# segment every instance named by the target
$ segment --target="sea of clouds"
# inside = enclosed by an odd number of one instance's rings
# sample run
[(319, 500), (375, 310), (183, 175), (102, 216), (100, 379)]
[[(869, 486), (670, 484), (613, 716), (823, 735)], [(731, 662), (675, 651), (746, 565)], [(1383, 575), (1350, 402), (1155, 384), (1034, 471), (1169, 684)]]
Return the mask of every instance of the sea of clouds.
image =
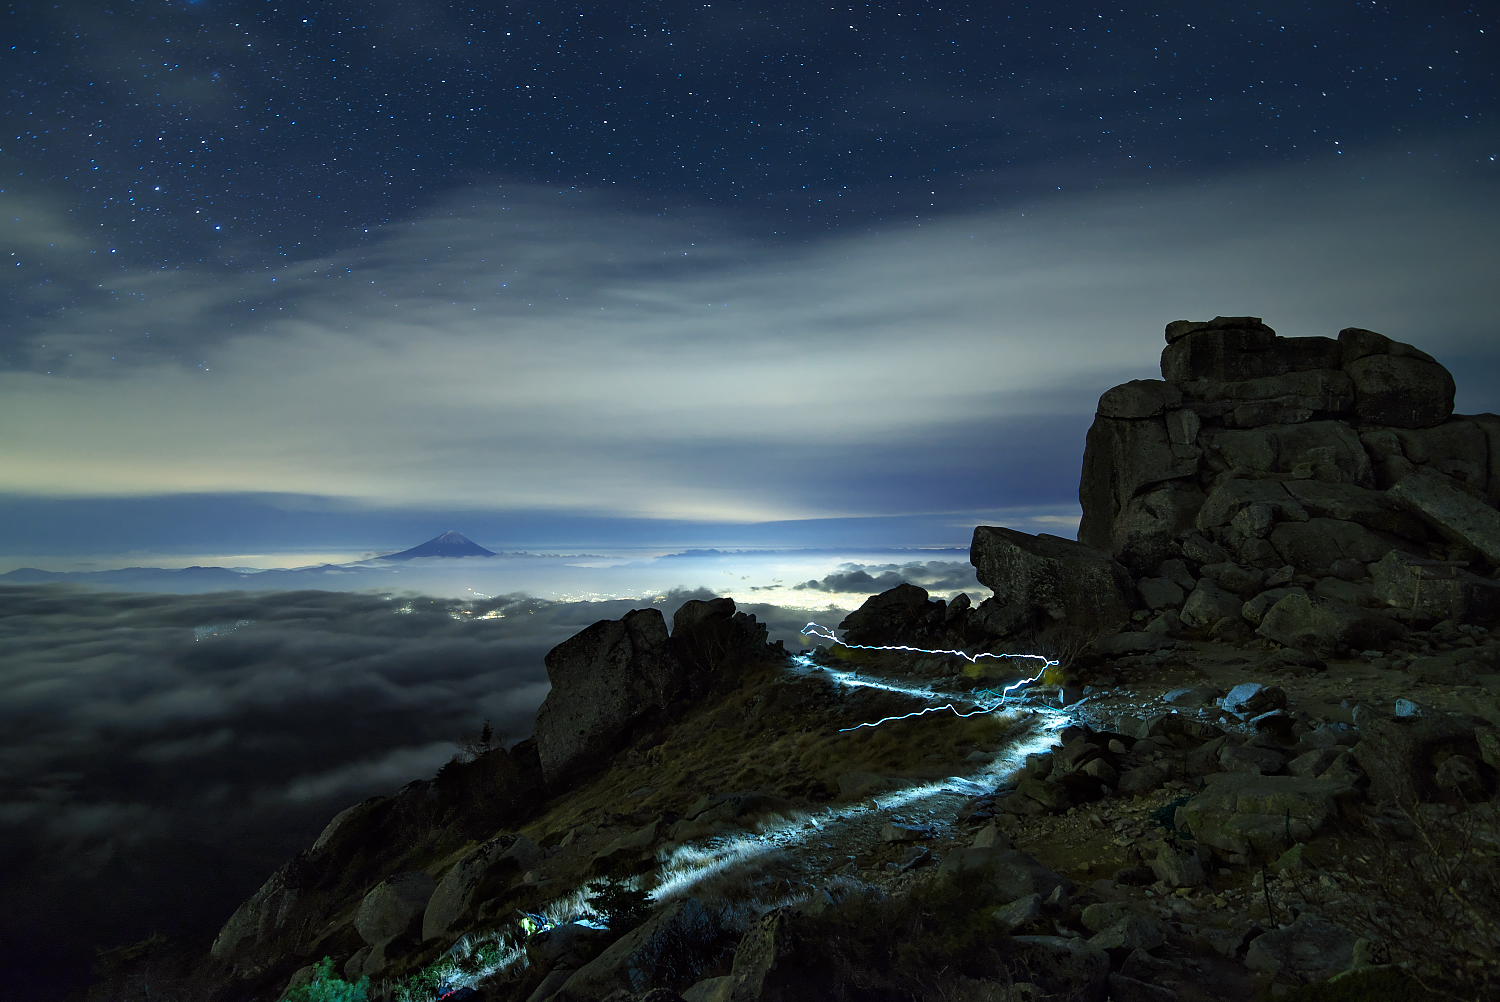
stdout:
[[(310, 843), (330, 817), (348, 805), (433, 774), (488, 722), (507, 743), (528, 736), (548, 686), (544, 663), (546, 651), (590, 624), (653, 603), (669, 617), (684, 600), (711, 596), (704, 588), (598, 601), (557, 601), (516, 594), (469, 598), (313, 590), (198, 594), (112, 593), (64, 583), (0, 587), (0, 839), (8, 865), (0, 873), (0, 963), (22, 984), (27, 975), (55, 980), (59, 969), (81, 970), (92, 948), (132, 942), (156, 932), (209, 934), (284, 860)], [(811, 617), (832, 626), (867, 595), (905, 579), (945, 595), (960, 586), (981, 595), (965, 562), (923, 560), (880, 563), (841, 562), (823, 576), (773, 587), (778, 599), (806, 594), (803, 606), (755, 602), (757, 585), (745, 584), (740, 608), (757, 615), (790, 650), (801, 644), (800, 629)]]

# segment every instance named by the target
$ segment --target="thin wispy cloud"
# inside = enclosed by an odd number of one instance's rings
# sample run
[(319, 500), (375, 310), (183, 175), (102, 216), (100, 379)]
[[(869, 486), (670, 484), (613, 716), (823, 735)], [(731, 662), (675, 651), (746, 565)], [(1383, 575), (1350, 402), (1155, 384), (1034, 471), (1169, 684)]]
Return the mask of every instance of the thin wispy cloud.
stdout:
[[(122, 275), (115, 302), (27, 332), (28, 343), (47, 343), (55, 375), (17, 368), (0, 375), (0, 420), (12, 431), (6, 479), (13, 492), (62, 496), (274, 491), (336, 498), (367, 505), (536, 509), (704, 520), (759, 521), (911, 511), (910, 488), (839, 489), (878, 481), (892, 458), (951, 448), (951, 462), (932, 460), (933, 510), (964, 471), (1026, 448), (1037, 423), (1067, 414), (1086, 420), (1100, 391), (1125, 378), (1150, 375), (1164, 320), (1254, 310), (1289, 334), (1334, 333), (1341, 325), (1370, 325), (1436, 352), (1472, 350), (1491, 218), (1473, 208), (1488, 181), (1385, 159), (1358, 170), (1286, 168), (1227, 176), (1214, 183), (1076, 198), (1027, 210), (993, 210), (789, 247), (754, 241), (729, 217), (675, 218), (584, 193), (490, 184), (451, 195), (414, 220), (379, 231), (367, 248), (267, 275)], [(134, 360), (115, 348), (121, 324), (155, 332)], [(1073, 428), (1055, 447), (1082, 453)], [(1067, 498), (1072, 483), (1051, 482), (1053, 498)], [(1407, 288), (1379, 278), (1404, 269)], [(991, 456), (963, 452), (985, 440)]]

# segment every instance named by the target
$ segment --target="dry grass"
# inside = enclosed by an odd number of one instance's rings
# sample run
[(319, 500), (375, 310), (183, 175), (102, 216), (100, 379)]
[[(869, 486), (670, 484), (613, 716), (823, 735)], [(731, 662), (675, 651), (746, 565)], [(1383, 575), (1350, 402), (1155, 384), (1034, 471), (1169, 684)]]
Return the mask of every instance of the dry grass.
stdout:
[(1367, 940), (1374, 951), (1402, 967), (1423, 989), (1438, 999), (1481, 1000), (1500, 998), (1500, 806), (1491, 801), (1458, 809), (1436, 804), (1401, 805), (1391, 817), (1367, 819), (1365, 830), (1317, 846), (1313, 869), (1287, 873), (1277, 907), (1284, 912), (1299, 905), (1316, 909)]
[(977, 749), (992, 751), (1002, 747), (1018, 725), (1009, 718), (987, 714), (964, 719), (945, 712), (841, 733), (838, 728), (918, 709), (923, 705), (912, 698), (870, 690), (834, 691), (824, 680), (787, 677), (780, 666), (764, 666), (748, 672), (740, 686), (719, 700), (691, 711), (657, 742), (643, 741), (622, 752), (608, 769), (523, 829), (539, 843), (581, 825), (641, 825), (671, 813), (682, 814), (703, 794), (750, 791), (783, 797), (802, 807), (822, 806), (837, 800), (838, 776), (852, 772), (868, 772), (903, 780), (937, 780), (962, 769), (965, 756)]

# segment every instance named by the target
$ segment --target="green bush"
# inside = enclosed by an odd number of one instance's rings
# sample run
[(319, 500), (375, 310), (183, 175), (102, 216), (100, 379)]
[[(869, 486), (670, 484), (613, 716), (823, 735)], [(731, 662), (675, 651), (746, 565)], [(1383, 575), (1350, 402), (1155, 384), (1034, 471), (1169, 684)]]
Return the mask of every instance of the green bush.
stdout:
[(352, 984), (334, 974), (334, 965), (331, 957), (325, 956), (316, 968), (312, 981), (289, 992), (282, 1002), (368, 1002), (369, 979), (365, 977)]

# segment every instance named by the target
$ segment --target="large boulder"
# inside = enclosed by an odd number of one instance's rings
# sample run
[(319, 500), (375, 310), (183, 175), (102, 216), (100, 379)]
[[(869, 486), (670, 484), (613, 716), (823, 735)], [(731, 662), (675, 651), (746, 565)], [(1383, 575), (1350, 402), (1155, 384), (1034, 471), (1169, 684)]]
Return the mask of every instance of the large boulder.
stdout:
[[(1179, 557), (1200, 565), (1231, 561), (1261, 571), (1361, 579), (1355, 564), (1376, 561), (1392, 548), (1433, 555), (1432, 541), (1440, 534), (1500, 563), (1500, 521), (1421, 480), (1442, 475), (1473, 492), (1471, 501), (1500, 503), (1500, 416), (1452, 417), (1453, 382), (1444, 368), (1424, 352), (1371, 331), (1349, 327), (1337, 337), (1281, 338), (1257, 317), (1219, 317), (1207, 322), (1177, 321), (1167, 326), (1161, 380), (1134, 380), (1104, 392), (1085, 446), (1078, 540), (1114, 557), (1138, 578), (1161, 577), (1160, 566)], [(1418, 474), (1419, 478), (1387, 495), (1385, 490)]]
[(1449, 619), (1464, 623), (1490, 624), (1500, 621), (1500, 581), (1480, 577), (1466, 570), (1460, 562), (1423, 559), (1397, 550), (1392, 550), (1370, 566), (1374, 597), (1391, 607), (1407, 611), (1421, 620), (1434, 621)]
[(1429, 470), (1417, 470), (1404, 478), (1389, 491), (1393, 498), (1421, 516), (1441, 534), (1483, 556), (1491, 565), (1500, 566), (1500, 511), (1481, 497), (1471, 493), (1445, 475)]
[(1393, 428), (1391, 434), (1400, 445), (1402, 456), (1412, 464), (1448, 476), (1482, 494), (1486, 491), (1491, 473), (1491, 450), (1485, 422), (1486, 414), (1474, 417), (1455, 416), (1438, 425), (1414, 429)]
[(1294, 977), (1306, 981), (1324, 981), (1349, 968), (1354, 959), (1355, 937), (1345, 929), (1316, 915), (1304, 913), (1287, 925), (1264, 933), (1251, 940), (1245, 958), (1246, 967), (1265, 974)]
[(1379, 559), (1392, 549), (1392, 540), (1354, 522), (1330, 518), (1311, 518), (1302, 522), (1287, 522), (1276, 525), (1268, 537), (1281, 563), (1292, 565), (1300, 571), (1317, 576), (1327, 575), (1338, 561), (1348, 559), (1366, 563)]
[(1429, 355), (1411, 346), (1361, 328), (1347, 328), (1338, 333), (1343, 367), (1353, 382), (1355, 394), (1354, 410), (1359, 419), (1368, 423), (1404, 428), (1421, 428), (1440, 424), (1453, 413), (1455, 386), (1452, 375)]
[(1347, 483), (1312, 480), (1291, 480), (1284, 483), (1286, 491), (1308, 517), (1336, 519), (1355, 523), (1373, 531), (1386, 533), (1419, 542), (1428, 539), (1428, 533), (1421, 519), (1414, 515), (1385, 492)]
[(422, 940), (440, 940), (452, 938), (472, 919), (479, 903), (502, 892), (516, 879), (521, 868), (538, 857), (536, 846), (528, 839), (502, 834), (474, 848), (450, 867), (443, 875), (429, 895), (422, 914), (421, 933)]
[(544, 661), (552, 686), (538, 714), (535, 737), (544, 777), (553, 784), (567, 775), (595, 769), (620, 750), (635, 725), (653, 719), (683, 693), (686, 671), (670, 646), (665, 621), (659, 609), (647, 608), (628, 612), (623, 619), (599, 621), (550, 651)]
[(381, 882), (367, 893), (356, 911), (354, 925), (361, 938), (372, 947), (382, 945), (413, 930), (418, 924), (437, 883), (430, 875), (419, 870), (395, 875)]
[(1273, 521), (1304, 521), (1309, 517), (1307, 511), (1294, 499), (1283, 481), (1275, 480), (1226, 476), (1220, 479), (1205, 499), (1196, 517), (1196, 527), (1212, 535), (1222, 536), (1244, 509), (1253, 506), (1261, 506), (1268, 510)]
[(1227, 427), (1250, 428), (1270, 424), (1288, 424), (1301, 423), (1314, 418), (1339, 417), (1349, 412), (1354, 398), (1353, 384), (1347, 374), (1337, 369), (1326, 368), (1289, 372), (1279, 375), (1235, 381), (1198, 380), (1181, 384), (1182, 392), (1200, 418), (1215, 419)]
[(1278, 375), (1289, 370), (1276, 350), (1278, 339), (1274, 330), (1252, 317), (1227, 318), (1219, 317), (1192, 330), (1181, 328), (1182, 320), (1169, 325), (1167, 346), (1161, 355), (1161, 372), (1166, 381), (1179, 384), (1197, 380), (1236, 381)]
[(1351, 785), (1328, 779), (1287, 776), (1268, 776), (1247, 772), (1225, 772), (1208, 775), (1206, 787), (1175, 811), (1175, 825), (1188, 830), (1200, 844), (1237, 857), (1265, 859), (1273, 858), (1297, 842), (1306, 841), (1338, 816), (1342, 803), (1355, 795)]
[(1222, 619), (1238, 616), (1243, 600), (1225, 590), (1207, 578), (1199, 581), (1182, 606), (1181, 615), (1182, 622), (1187, 626), (1198, 629), (1207, 629)]
[(1161, 380), (1133, 380), (1110, 389), (1101, 396), (1097, 408), (1097, 414), (1102, 417), (1129, 419), (1150, 418), (1162, 415), (1169, 409), (1178, 407), (1183, 402), (1183, 393), (1180, 388)]
[(732, 665), (774, 651), (765, 644), (766, 628), (749, 615), (736, 612), (731, 598), (685, 602), (674, 618), (674, 635), (670, 637), (659, 608), (636, 609), (619, 620), (598, 621), (549, 652), (544, 660), (552, 686), (537, 716), (535, 742), (542, 772), (549, 784), (597, 770), (640, 730), (661, 723), (685, 702), (705, 694)]
[(673, 618), (671, 645), (687, 669), (681, 677), (685, 692), (690, 697), (701, 695), (711, 687), (723, 668), (757, 658), (766, 652), (768, 628), (752, 615), (737, 611), (733, 599), (720, 597), (709, 600), (690, 600), (679, 607)]
[(1190, 481), (1174, 480), (1154, 487), (1126, 501), (1114, 519), (1106, 552), (1112, 553), (1119, 562), (1136, 574), (1150, 573), (1177, 554), (1175, 542), (1193, 529), (1195, 518), (1204, 500), (1203, 490)]
[(962, 880), (965, 884), (982, 886), (995, 901), (1012, 901), (1034, 893), (1046, 898), (1059, 888), (1065, 893), (1073, 892), (1071, 882), (1026, 853), (1000, 845), (955, 847), (942, 860), (938, 873)]
[(1079, 493), (1084, 515), (1079, 531), (1079, 540), (1102, 550), (1110, 548), (1115, 518), (1131, 499), (1157, 484), (1194, 477), (1198, 473), (1201, 449), (1195, 445), (1176, 444), (1172, 441), (1166, 421), (1160, 417), (1132, 419), (1101, 416), (1096, 417), (1087, 434)]
[(1091, 637), (1115, 632), (1130, 619), (1128, 597), (1135, 591), (1123, 567), (1106, 555), (1086, 545), (1047, 534), (1032, 535), (1001, 527), (976, 527), (969, 556), (980, 581), (996, 593), (977, 610), (986, 627), (997, 636), (1008, 637)]
[(895, 645), (918, 646), (939, 642), (942, 638), (947, 624), (947, 604), (939, 600), (930, 600), (926, 590), (908, 583), (903, 583), (868, 599), (839, 624), (846, 642), (858, 645)]
[[(1429, 800), (1440, 794), (1439, 771), (1448, 759), (1459, 756), (1478, 762), (1483, 758), (1480, 737), (1486, 728), (1477, 721), (1450, 714), (1428, 712), (1399, 716), (1367, 712), (1358, 717), (1359, 740), (1351, 750), (1359, 766), (1369, 778), (1371, 797), (1378, 801), (1408, 806), (1419, 800)], [(1495, 771), (1488, 767), (1481, 780), (1494, 790)]]
[(1400, 624), (1379, 613), (1296, 589), (1288, 593), (1265, 611), (1256, 630), (1258, 635), (1288, 647), (1313, 651), (1320, 654), (1336, 654), (1366, 650), (1383, 650), (1406, 632)]
[(1200, 433), (1200, 440), (1205, 441), (1209, 454), (1223, 470), (1283, 475), (1292, 478), (1351, 483), (1367, 487), (1374, 487), (1373, 467), (1357, 433), (1348, 424), (1338, 421), (1311, 421), (1293, 425), (1273, 425), (1252, 429), (1230, 429)]
[(308, 909), (301, 907), (307, 884), (305, 857), (299, 856), (280, 867), (255, 893), (238, 907), (217, 934), (211, 946), (211, 955), (217, 960), (230, 964), (238, 976), (255, 976), (264, 972), (271, 964), (256, 948), (269, 944), (286, 944), (305, 939), (313, 932), (315, 918)]

